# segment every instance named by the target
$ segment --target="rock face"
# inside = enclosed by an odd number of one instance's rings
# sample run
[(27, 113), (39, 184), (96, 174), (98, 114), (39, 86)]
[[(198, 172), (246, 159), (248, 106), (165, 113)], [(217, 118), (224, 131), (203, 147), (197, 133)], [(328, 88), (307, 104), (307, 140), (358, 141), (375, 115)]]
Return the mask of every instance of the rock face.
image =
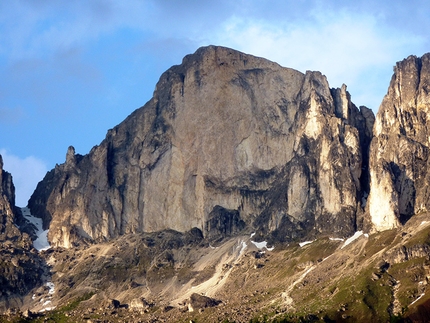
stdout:
[(371, 189), (368, 203), (372, 222), (376, 230), (383, 230), (393, 228), (405, 223), (413, 214), (430, 211), (430, 192), (427, 186), (430, 180), (429, 165), (430, 123), (429, 115), (430, 109), (430, 53), (420, 58), (412, 56), (396, 64), (388, 92), (381, 105), (376, 120), (374, 130), (374, 138), (371, 143), (370, 156)]
[(3, 170), (3, 161), (0, 154), (0, 255), (0, 310), (4, 310), (7, 306), (19, 303), (20, 297), (25, 295), (29, 290), (41, 282), (43, 271), (42, 261), (38, 256), (32, 245), (32, 241), (29, 234), (21, 232), (18, 226), (25, 223), (25, 221), (19, 209), (15, 205), (15, 189), (12, 180), (11, 174)]
[(3, 160), (0, 154), (0, 214), (1, 218), (0, 225), (0, 232), (2, 241), (13, 238), (15, 236), (19, 236), (20, 232), (15, 224), (16, 214), (17, 210), (15, 206), (15, 188), (13, 184), (11, 174), (3, 170)]
[(69, 247), (73, 242), (81, 239), (98, 240), (110, 239), (122, 234), (170, 229), (185, 231), (197, 226), (206, 237), (223, 237), (245, 230), (258, 230), (261, 234), (270, 235), (282, 241), (315, 234), (350, 235), (361, 225), (361, 200), (367, 188), (367, 147), (370, 142), (374, 117), (372, 112), (364, 107), (358, 109), (351, 101), (345, 86), (331, 90), (325, 76), (318, 72), (301, 73), (266, 60), (221, 47), (209, 46), (185, 57), (181, 65), (173, 66), (161, 76), (151, 100), (143, 107), (135, 111), (120, 124), (109, 131), (104, 141), (86, 156), (76, 155), (72, 146), (68, 150), (65, 163), (50, 171), (36, 189), (29, 202), (32, 213), (44, 219), (45, 226), (50, 226), (49, 239), (52, 245)]

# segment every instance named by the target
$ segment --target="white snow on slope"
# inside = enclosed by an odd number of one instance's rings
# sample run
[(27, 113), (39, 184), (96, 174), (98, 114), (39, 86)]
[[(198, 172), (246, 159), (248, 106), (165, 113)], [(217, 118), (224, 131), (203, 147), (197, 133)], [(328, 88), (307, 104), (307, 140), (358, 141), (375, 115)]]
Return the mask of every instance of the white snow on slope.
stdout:
[(258, 249), (262, 249), (265, 248), (269, 251), (275, 250), (274, 249), (274, 247), (269, 248), (268, 246), (267, 248), (267, 241), (257, 242), (251, 240), (251, 243), (255, 245)]
[(240, 244), (239, 242), (239, 247), (241, 244), (241, 249), (239, 253), (239, 256), (241, 256), (244, 252), (247, 247), (247, 246), (246, 242), (242, 240)]
[[(43, 230), (42, 225), (42, 219), (32, 216), (29, 208), (25, 207), (21, 209), (22, 213), (27, 220), (35, 226), (36, 230), (37, 239), (33, 241), (33, 246), (39, 251), (46, 250), (51, 247), (48, 241), (47, 236), (49, 230)], [(42, 308), (39, 312), (51, 311), (56, 307), (52, 305), (52, 300), (51, 302), (52, 297), (55, 292), (55, 284), (51, 281), (49, 281), (44, 285), (48, 287), (48, 295), (45, 297), (40, 299), (41, 304), (43, 301)], [(36, 299), (35, 293), (32, 297), (33, 300)]]
[(25, 208), (21, 208), (21, 210), (25, 218), (36, 227), (36, 229), (37, 239), (33, 241), (33, 246), (39, 251), (46, 250), (50, 248), (50, 245), (48, 241), (47, 236), (49, 230), (43, 230), (42, 225), (42, 219), (32, 216), (28, 207), (23, 207)]
[(358, 231), (354, 233), (354, 235), (347, 239), (344, 243), (341, 248), (342, 249), (346, 246), (348, 245), (357, 239), (361, 236), (364, 235), (367, 239), (369, 235), (367, 234), (363, 234), (363, 231)]
[[(56, 307), (52, 305), (52, 299), (53, 295), (55, 292), (55, 286), (53, 282), (49, 281), (45, 283), (45, 285), (48, 289), (46, 294), (42, 295), (42, 297), (38, 300), (40, 304), (40, 307), (36, 310), (40, 313), (48, 311), (50, 311)], [(34, 294), (32, 298), (33, 300), (36, 299), (36, 295)]]
[(426, 293), (422, 293), (418, 298), (413, 301), (410, 305), (412, 305), (422, 298), (425, 294)]
[[(44, 307), (41, 311), (40, 309), (39, 313), (47, 312), (45, 311), (50, 311), (56, 308), (56, 306), (52, 306), (54, 307)], [(44, 306), (50, 303), (50, 301), (46, 301), (49, 303), (43, 304)]]
[(342, 238), (334, 238), (330, 237), (329, 239), (332, 241), (344, 241), (344, 239)]
[(49, 289), (48, 294), (50, 295), (54, 294), (55, 290), (55, 288), (54, 283), (50, 282), (47, 282), (46, 285)]
[(310, 244), (314, 242), (316, 240), (311, 240), (313, 241), (307, 241), (299, 243), (299, 246), (302, 247), (308, 244)]
[(47, 304), (51, 303), (51, 300), (48, 300), (46, 301), (41, 305), (45, 307)]

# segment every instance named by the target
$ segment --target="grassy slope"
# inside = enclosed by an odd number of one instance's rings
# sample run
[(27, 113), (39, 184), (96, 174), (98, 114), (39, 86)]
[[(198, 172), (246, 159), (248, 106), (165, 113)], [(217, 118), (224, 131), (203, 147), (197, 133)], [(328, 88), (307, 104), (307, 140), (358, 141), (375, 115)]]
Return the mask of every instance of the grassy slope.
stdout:
[[(430, 312), (430, 294), (427, 290), (427, 281), (430, 276), (430, 264), (427, 249), (430, 245), (430, 223), (420, 224), (428, 216), (424, 214), (414, 217), (402, 230), (393, 230), (372, 234), (368, 237), (362, 236), (342, 249), (343, 242), (321, 238), (301, 248), (297, 242), (260, 255), (246, 237), (232, 239), (215, 249), (204, 243), (189, 245), (178, 244), (178, 237), (172, 233), (170, 242), (166, 243), (166, 236), (158, 238), (129, 236), (109, 244), (92, 246), (83, 250), (55, 252), (49, 256), (58, 258), (53, 267), (55, 274), (53, 280), (56, 284), (57, 309), (34, 321), (69, 322), (103, 319), (113, 322), (164, 319), (170, 322), (182, 322), (192, 320), (196, 322), (271, 322), (391, 322), (401, 321), (400, 316), (418, 322)], [(189, 312), (180, 311), (176, 302), (191, 293), (193, 289), (223, 301), (221, 305), (201, 311)], [(155, 306), (145, 313), (136, 313), (124, 308), (109, 311), (103, 308), (103, 300), (117, 298), (123, 303), (129, 303), (131, 299), (143, 296), (154, 302)], [(242, 239), (249, 245), (243, 254), (239, 252), (242, 246)], [(86, 312), (88, 308), (95, 308), (91, 313)], [(211, 285), (205, 284), (212, 277)], [(171, 311), (167, 304), (175, 307)], [(12, 321), (3, 317), (4, 322)]]

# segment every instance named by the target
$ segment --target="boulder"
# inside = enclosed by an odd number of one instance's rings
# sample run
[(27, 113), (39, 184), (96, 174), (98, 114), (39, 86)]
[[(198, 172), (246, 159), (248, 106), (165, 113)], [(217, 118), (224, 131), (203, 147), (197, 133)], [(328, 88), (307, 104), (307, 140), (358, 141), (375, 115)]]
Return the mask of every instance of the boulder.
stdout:
[(210, 307), (214, 307), (220, 304), (222, 302), (220, 301), (200, 294), (194, 293), (193, 293), (190, 297), (187, 303), (189, 312), (202, 309)]

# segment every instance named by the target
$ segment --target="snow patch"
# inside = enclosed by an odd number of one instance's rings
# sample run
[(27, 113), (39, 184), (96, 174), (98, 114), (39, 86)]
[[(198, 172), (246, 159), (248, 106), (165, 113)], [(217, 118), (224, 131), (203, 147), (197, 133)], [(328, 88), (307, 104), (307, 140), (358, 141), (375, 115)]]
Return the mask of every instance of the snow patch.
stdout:
[(256, 233), (254, 231), (253, 233), (251, 233), (250, 237), (251, 239), (254, 235), (255, 236)]
[(342, 238), (330, 238), (332, 237), (328, 238), (332, 241), (344, 241), (344, 239)]
[(38, 232), (38, 237), (33, 243), (34, 247), (39, 251), (47, 250), (51, 247), (48, 241), (47, 235), (49, 230), (45, 230), (39, 233)]
[(33, 247), (39, 251), (47, 250), (51, 247), (48, 241), (47, 236), (49, 230), (43, 230), (42, 223), (42, 219), (36, 217), (32, 215), (28, 207), (23, 207), (25, 208), (21, 208), (22, 213), (27, 220), (35, 226), (36, 230), (37, 239), (33, 241)]
[(422, 221), (420, 225), (424, 225), (428, 223), (428, 221)]
[(49, 289), (48, 294), (50, 295), (54, 294), (55, 290), (55, 286), (54, 283), (50, 282), (47, 282), (46, 285)]
[(422, 293), (417, 299), (413, 301), (410, 305), (413, 305), (415, 303), (425, 295), (425, 293)]
[(239, 256), (242, 255), (245, 250), (247, 246), (246, 242), (242, 240), (241, 242), (242, 246), (240, 252), (239, 251)]
[(299, 246), (302, 247), (309, 244), (313, 243), (315, 240), (311, 240), (313, 241), (307, 241), (299, 243)]
[(275, 250), (274, 249), (274, 247), (267, 247), (267, 241), (257, 242), (251, 240), (251, 243), (255, 245), (258, 249), (262, 249), (265, 248), (269, 251)]
[[(344, 243), (341, 248), (342, 249), (346, 246), (348, 245), (357, 239), (361, 236), (363, 235), (363, 231), (358, 231), (356, 232), (355, 232), (353, 236), (347, 239)], [(368, 234), (364, 234), (364, 235), (367, 239), (369, 235)]]
[[(48, 295), (47, 295), (39, 300), (40, 303), (44, 303), (40, 306), (42, 306), (42, 309), (38, 311), (41, 312), (49, 311), (55, 308), (55, 306), (52, 307), (52, 306), (49, 307), (45, 306), (52, 303), (52, 297), (55, 292), (55, 286), (53, 282), (49, 281), (45, 283), (45, 286), (48, 287)], [(33, 300), (36, 296), (37, 295), (33, 295)]]

